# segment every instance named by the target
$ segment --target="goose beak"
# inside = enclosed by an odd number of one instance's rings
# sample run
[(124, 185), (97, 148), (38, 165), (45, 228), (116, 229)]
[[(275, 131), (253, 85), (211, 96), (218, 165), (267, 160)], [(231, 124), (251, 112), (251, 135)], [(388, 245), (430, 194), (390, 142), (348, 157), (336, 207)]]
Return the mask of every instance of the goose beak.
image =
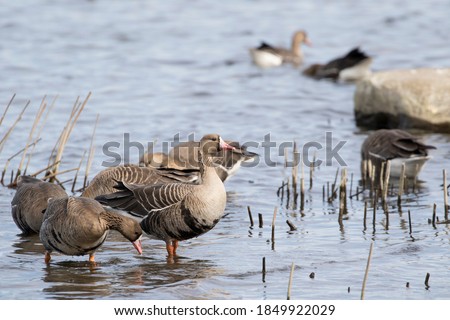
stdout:
[(220, 139), (220, 148), (222, 149), (229, 150), (233, 150), (236, 148), (228, 144), (221, 138)]
[(142, 255), (141, 239), (139, 239), (133, 242), (132, 243), (132, 244), (136, 250), (137, 250), (140, 255)]

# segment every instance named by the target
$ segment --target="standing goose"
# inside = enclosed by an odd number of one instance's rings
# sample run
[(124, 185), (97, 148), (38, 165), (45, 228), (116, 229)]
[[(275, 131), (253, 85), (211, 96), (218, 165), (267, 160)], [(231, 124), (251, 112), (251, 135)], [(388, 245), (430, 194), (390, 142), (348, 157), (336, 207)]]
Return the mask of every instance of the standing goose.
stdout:
[(137, 185), (121, 183), (116, 187), (121, 191), (108, 195), (95, 198), (103, 204), (130, 212), (143, 218), (140, 224), (144, 232), (152, 238), (165, 241), (169, 257), (175, 256), (178, 242), (202, 235), (213, 228), (222, 217), (226, 203), (226, 193), (223, 183), (218, 176), (214, 168), (213, 156), (222, 149), (234, 149), (215, 134), (208, 134), (201, 139), (199, 151), (200, 163), (200, 184), (173, 183), (162, 185)]
[(324, 65), (320, 64), (314, 64), (304, 70), (303, 74), (319, 79), (327, 78), (335, 80), (348, 81), (356, 81), (368, 76), (371, 72), (370, 68), (372, 63), (372, 58), (368, 56), (358, 48), (354, 48), (348, 53), (345, 56), (337, 58)]
[(66, 192), (58, 185), (40, 180), (29, 176), (20, 176), (17, 183), (18, 187), (16, 193), (11, 202), (12, 216), (15, 223), (24, 234), (38, 233), (42, 224), (45, 209), (47, 208), (48, 200), (50, 198), (62, 198), (67, 197)]
[(301, 44), (304, 43), (309, 46), (311, 46), (311, 42), (309, 40), (305, 31), (301, 30), (296, 32), (295, 32), (292, 38), (291, 48), (289, 49), (274, 47), (264, 42), (263, 41), (259, 47), (250, 49), (250, 54), (253, 61), (257, 66), (264, 68), (279, 66), (284, 63), (291, 63), (297, 66), (301, 65), (303, 61), (303, 53), (301, 49)]
[(134, 219), (123, 216), (105, 208), (96, 201), (88, 198), (83, 198), (67, 197), (69, 198), (51, 199), (47, 208), (39, 235), (42, 242), (46, 250), (45, 257), (45, 262), (49, 263), (51, 259), (51, 252), (55, 250), (66, 255), (76, 256), (89, 254), (89, 262), (95, 262), (95, 251), (102, 245), (106, 238), (109, 230), (115, 230), (119, 232), (132, 243), (140, 255), (142, 252), (140, 238), (142, 234), (142, 230), (139, 225)]
[[(190, 141), (186, 142), (183, 142), (171, 149), (168, 155), (161, 153), (147, 153), (142, 156), (139, 164), (151, 167), (171, 169), (191, 169), (198, 170), (200, 166), (198, 152), (200, 143), (195, 141)], [(224, 141), (235, 149), (229, 150), (224, 149), (216, 153), (213, 157), (213, 162), (218, 165), (214, 167), (220, 179), (224, 181), (235, 174), (243, 162), (249, 162), (258, 157), (258, 154), (248, 151), (246, 145), (240, 145), (239, 142), (233, 141)]]
[(144, 185), (155, 184), (160, 184), (178, 182), (193, 182), (197, 180), (196, 170), (183, 170), (157, 169), (149, 167), (141, 167), (134, 165), (125, 165), (123, 166), (111, 167), (104, 170), (97, 174), (82, 193), (81, 196), (93, 199), (98, 196), (112, 193), (117, 191), (114, 187), (117, 183), (119, 181), (130, 184), (140, 184)]
[(435, 146), (426, 145), (420, 142), (418, 138), (405, 131), (398, 129), (382, 129), (374, 132), (367, 137), (362, 146), (361, 151), (362, 164), (361, 167), (363, 178), (370, 178), (373, 165), (375, 168), (375, 177), (379, 176), (381, 169), (382, 163), (390, 160), (391, 165), (390, 174), (393, 177), (401, 177), (402, 163), (405, 163), (405, 173), (407, 178), (413, 178), (417, 176), (425, 162), (429, 159), (428, 152), (429, 149), (435, 149)]

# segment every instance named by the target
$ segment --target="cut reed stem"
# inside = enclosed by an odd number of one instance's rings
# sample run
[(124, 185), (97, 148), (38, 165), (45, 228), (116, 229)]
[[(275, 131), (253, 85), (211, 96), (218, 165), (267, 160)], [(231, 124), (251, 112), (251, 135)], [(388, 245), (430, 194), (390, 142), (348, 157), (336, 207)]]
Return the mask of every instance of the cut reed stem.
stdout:
[(364, 300), (365, 293), (365, 289), (368, 276), (370, 265), (373, 250), (373, 246), (374, 242), (372, 240), (370, 247), (367, 262), (365, 273), (362, 286), (361, 295), (361, 300)]

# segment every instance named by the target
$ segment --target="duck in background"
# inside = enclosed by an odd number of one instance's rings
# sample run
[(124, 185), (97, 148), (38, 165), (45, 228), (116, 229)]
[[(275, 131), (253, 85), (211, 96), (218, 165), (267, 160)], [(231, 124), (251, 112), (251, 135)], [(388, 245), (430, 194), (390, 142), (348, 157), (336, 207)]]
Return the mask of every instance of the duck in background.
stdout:
[(419, 173), (424, 164), (430, 157), (427, 152), (431, 149), (437, 149), (433, 146), (424, 144), (418, 138), (403, 130), (397, 129), (380, 129), (369, 135), (362, 144), (361, 153), (361, 170), (363, 179), (370, 179), (373, 175), (373, 169), (375, 172), (374, 179), (380, 176), (382, 164), (389, 160), (391, 164), (390, 171), (390, 176), (398, 179), (401, 175), (403, 162), (405, 165), (405, 174), (406, 178), (415, 178)]
[(306, 33), (303, 29), (295, 32), (292, 38), (291, 48), (290, 49), (275, 47), (264, 42), (263, 41), (259, 47), (250, 49), (250, 54), (254, 64), (262, 68), (267, 68), (279, 66), (284, 63), (291, 63), (295, 66), (301, 65), (303, 61), (303, 53), (301, 49), (301, 44), (312, 45)]
[(335, 59), (325, 64), (314, 64), (310, 66), (303, 71), (303, 74), (318, 79), (326, 78), (338, 81), (356, 81), (364, 78), (371, 74), (371, 70), (372, 58), (366, 54), (357, 47), (353, 49), (344, 56)]

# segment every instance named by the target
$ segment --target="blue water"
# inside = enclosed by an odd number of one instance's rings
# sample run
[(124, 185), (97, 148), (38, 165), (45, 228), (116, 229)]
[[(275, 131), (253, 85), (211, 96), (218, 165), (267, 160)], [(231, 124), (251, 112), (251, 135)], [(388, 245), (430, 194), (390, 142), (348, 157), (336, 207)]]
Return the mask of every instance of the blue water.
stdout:
[[(178, 253), (183, 257), (173, 264), (167, 264), (163, 242), (144, 239), (144, 255), (137, 257), (129, 243), (113, 232), (97, 254), (98, 267), (92, 268), (85, 257), (55, 256), (49, 267), (43, 263), (43, 249), (38, 237), (22, 237), (11, 219), (10, 203), (15, 191), (0, 186), (0, 218), (2, 222), (0, 238), (0, 299), (285, 299), (291, 263), (295, 264), (292, 299), (359, 299), (370, 243), (374, 239), (374, 250), (365, 295), (366, 299), (449, 299), (448, 281), (450, 274), (448, 259), (449, 230), (447, 225), (430, 226), (433, 203), (437, 203), (438, 215), (443, 220), (442, 169), (449, 169), (449, 135), (422, 133), (423, 139), (437, 147), (420, 176), (420, 188), (406, 195), (402, 214), (395, 208), (390, 209), (388, 229), (385, 214), (379, 208), (374, 229), (371, 218), (363, 230), (363, 200), (349, 199), (349, 213), (341, 228), (338, 223), (338, 201), (330, 204), (322, 200), (322, 186), (333, 182), (338, 163), (315, 170), (313, 188), (306, 191), (305, 211), (289, 208), (277, 198), (276, 191), (291, 170), (283, 168), (283, 151), (277, 148), (284, 142), (297, 141), (301, 149), (310, 140), (325, 144), (326, 132), (332, 132), (334, 147), (340, 141), (346, 141), (340, 153), (354, 179), (353, 192), (359, 179), (359, 149), (368, 132), (355, 126), (353, 111), (354, 85), (310, 80), (290, 65), (264, 71), (251, 64), (247, 50), (263, 41), (288, 47), (293, 31), (306, 29), (314, 47), (304, 47), (305, 65), (328, 61), (358, 46), (374, 57), (373, 70), (425, 67), (446, 67), (450, 66), (448, 1), (251, 1), (82, 1), (35, 1), (3, 2), (0, 11), (2, 38), (0, 45), (0, 104), (5, 107), (15, 92), (16, 96), (0, 129), (0, 137), (5, 133), (28, 100), (32, 103), (0, 154), (0, 165), (25, 145), (38, 107), (44, 97), (49, 106), (56, 97), (55, 106), (42, 130), (42, 139), (34, 150), (28, 171), (33, 172), (46, 167), (50, 153), (78, 96), (82, 101), (93, 92), (66, 147), (60, 170), (77, 167), (84, 150), (88, 150), (97, 113), (100, 117), (95, 138), (95, 155), (89, 177), (103, 169), (102, 162), (109, 160), (101, 148), (108, 142), (123, 142), (124, 133), (143, 145), (154, 141), (159, 148), (179, 133), (182, 140), (193, 132), (198, 140), (204, 133), (217, 132), (227, 139), (260, 144), (269, 133), (277, 147), (269, 152), (277, 167), (265, 165), (263, 158), (268, 155), (263, 148), (252, 148), (263, 156), (258, 166), (242, 169), (225, 184), (228, 194), (226, 215), (214, 229), (204, 236), (182, 243)], [(254, 220), (263, 213), (264, 228), (250, 227), (246, 206), (251, 206)], [(273, 207), (277, 207), (275, 243), (270, 242)], [(267, 265), (266, 280), (262, 283), (261, 266), (263, 256)], [(297, 226), (297, 231), (288, 233), (287, 218)], [(411, 210), (413, 234), (409, 233), (407, 210)], [(136, 162), (139, 156), (136, 149), (131, 149), (130, 162)], [(15, 157), (8, 170), (17, 168), (20, 157)], [(428, 289), (423, 285), (426, 273), (431, 275)], [(305, 168), (306, 187), (309, 188), (309, 170)], [(323, 148), (316, 153), (319, 158), (325, 159)], [(60, 179), (73, 179), (73, 172)], [(79, 173), (84, 176), (85, 164)]]

